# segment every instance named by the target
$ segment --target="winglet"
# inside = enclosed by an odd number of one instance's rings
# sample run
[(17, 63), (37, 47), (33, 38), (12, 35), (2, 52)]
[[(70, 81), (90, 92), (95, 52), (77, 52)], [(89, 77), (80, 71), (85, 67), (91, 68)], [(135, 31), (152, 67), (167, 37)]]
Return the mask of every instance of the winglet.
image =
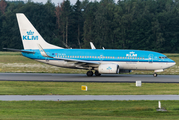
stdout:
[(96, 49), (92, 42), (90, 42), (91, 49)]

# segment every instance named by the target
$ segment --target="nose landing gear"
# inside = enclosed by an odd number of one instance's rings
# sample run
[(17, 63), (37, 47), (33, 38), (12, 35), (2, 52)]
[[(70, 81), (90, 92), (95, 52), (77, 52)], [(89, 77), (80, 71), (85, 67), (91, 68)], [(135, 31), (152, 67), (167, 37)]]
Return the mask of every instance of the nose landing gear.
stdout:
[(156, 77), (157, 77), (157, 73), (154, 73), (153, 76)]

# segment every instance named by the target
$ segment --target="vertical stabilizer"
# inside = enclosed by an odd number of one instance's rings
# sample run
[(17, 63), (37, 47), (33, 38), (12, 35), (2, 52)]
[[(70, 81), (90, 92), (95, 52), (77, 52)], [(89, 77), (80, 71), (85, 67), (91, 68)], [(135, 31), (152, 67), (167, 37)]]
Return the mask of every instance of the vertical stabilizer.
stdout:
[(17, 13), (16, 15), (18, 23), (21, 36), (23, 44), (24, 49), (39, 49), (38, 46), (39, 45), (40, 45), (45, 49), (63, 49), (63, 48), (47, 43), (38, 32), (27, 18), (23, 13)]

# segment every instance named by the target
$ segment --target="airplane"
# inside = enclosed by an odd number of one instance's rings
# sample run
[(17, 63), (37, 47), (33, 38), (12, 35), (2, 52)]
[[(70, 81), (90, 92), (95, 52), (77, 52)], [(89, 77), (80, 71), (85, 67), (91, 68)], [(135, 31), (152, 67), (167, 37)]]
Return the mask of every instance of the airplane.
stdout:
[(90, 43), (91, 44), (93, 49), (64, 49), (64, 48), (47, 43), (38, 32), (27, 18), (23, 13), (16, 13), (16, 15), (20, 32), (23, 45), (24, 49), (22, 50), (11, 49), (7, 48), (7, 49), (22, 52), (22, 55), (28, 58), (44, 63), (55, 66), (66, 68), (79, 69), (83, 69), (88, 70), (86, 74), (88, 76), (93, 76), (93, 71), (95, 71), (95, 76), (99, 76), (102, 74), (109, 74), (128, 73), (132, 71), (130, 70), (154, 70), (154, 72), (153, 76), (157, 78), (157, 72), (161, 72), (165, 69), (169, 68), (175, 65), (175, 61), (172, 60), (168, 58), (164, 55), (160, 53), (151, 51), (139, 50), (130, 50), (104, 49), (106, 50), (101, 49), (97, 49)]

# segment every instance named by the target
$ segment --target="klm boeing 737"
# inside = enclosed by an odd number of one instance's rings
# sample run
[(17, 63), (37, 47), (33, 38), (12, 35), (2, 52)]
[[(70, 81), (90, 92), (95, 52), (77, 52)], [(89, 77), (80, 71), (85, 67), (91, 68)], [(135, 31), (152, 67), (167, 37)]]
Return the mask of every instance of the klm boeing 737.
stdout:
[(162, 72), (163, 70), (173, 66), (176, 64), (174, 61), (168, 58), (164, 55), (160, 53), (150, 51), (136, 50), (128, 50), (94, 49), (66, 49), (47, 43), (38, 32), (26, 17), (23, 13), (18, 13), (16, 14), (18, 23), (23, 44), (24, 50), (20, 50), (22, 53), (22, 55), (31, 59), (48, 64), (60, 67), (76, 69), (83, 69), (88, 70), (87, 75), (88, 76), (93, 76), (93, 71), (95, 71), (95, 76), (99, 76), (102, 74), (115, 74), (129, 72), (132, 70), (154, 70), (154, 75), (156, 78), (157, 74), (156, 72)]

